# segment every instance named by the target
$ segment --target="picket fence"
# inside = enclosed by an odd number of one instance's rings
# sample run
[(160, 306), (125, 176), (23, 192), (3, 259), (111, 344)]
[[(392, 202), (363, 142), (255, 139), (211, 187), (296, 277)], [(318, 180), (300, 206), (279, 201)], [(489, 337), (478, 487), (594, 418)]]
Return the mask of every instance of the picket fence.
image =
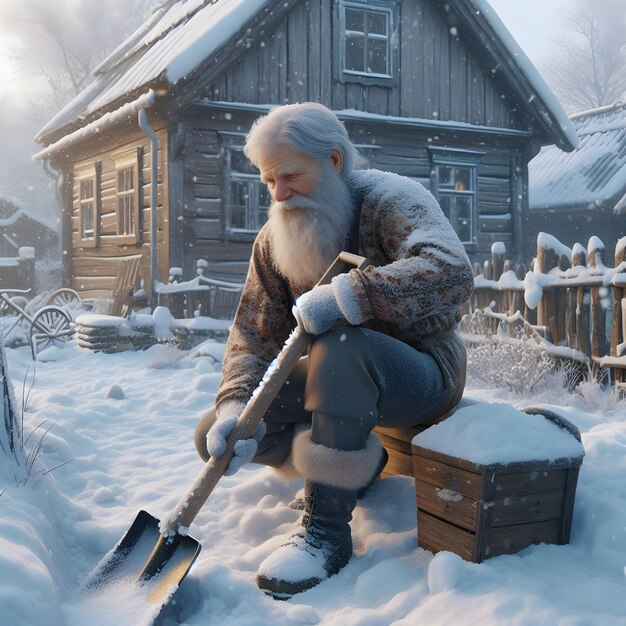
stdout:
[(528, 270), (521, 262), (513, 268), (503, 243), (493, 244), (491, 260), (474, 267), (475, 290), (469, 305), (469, 312), (484, 311), (497, 320), (521, 314), (525, 321), (552, 345), (564, 347), (583, 354), (594, 367), (608, 368), (615, 385), (626, 390), (626, 237), (620, 238), (615, 249), (613, 267), (607, 266), (605, 246), (597, 236), (590, 237), (586, 250), (579, 242), (570, 249), (554, 237), (541, 232), (537, 239), (537, 253)]

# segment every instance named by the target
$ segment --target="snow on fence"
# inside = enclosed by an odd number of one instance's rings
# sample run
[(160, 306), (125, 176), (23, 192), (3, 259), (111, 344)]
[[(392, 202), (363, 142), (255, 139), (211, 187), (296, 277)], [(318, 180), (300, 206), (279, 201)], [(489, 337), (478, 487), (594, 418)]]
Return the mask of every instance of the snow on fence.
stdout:
[(168, 285), (162, 284), (157, 285), (158, 304), (169, 308), (173, 316), (178, 319), (189, 319), (200, 316), (209, 317), (216, 319), (233, 319), (243, 288), (242, 284), (217, 279), (206, 275), (207, 262), (203, 260), (197, 260), (197, 277), (189, 281), (181, 282), (182, 270), (178, 268), (171, 268)]
[(611, 368), (616, 385), (626, 388), (626, 237), (621, 238), (616, 245), (613, 267), (607, 266), (605, 246), (598, 237), (590, 237), (586, 251), (578, 242), (570, 249), (551, 235), (540, 233), (537, 240), (537, 254), (528, 271), (522, 263), (513, 268), (507, 259), (505, 245), (499, 242), (492, 246), (492, 259), (475, 267), (475, 291), (469, 305), (470, 312), (485, 310), (494, 313), (496, 318), (505, 319), (519, 312), (533, 328), (555, 346), (562, 346), (585, 355), (589, 362), (601, 367)]

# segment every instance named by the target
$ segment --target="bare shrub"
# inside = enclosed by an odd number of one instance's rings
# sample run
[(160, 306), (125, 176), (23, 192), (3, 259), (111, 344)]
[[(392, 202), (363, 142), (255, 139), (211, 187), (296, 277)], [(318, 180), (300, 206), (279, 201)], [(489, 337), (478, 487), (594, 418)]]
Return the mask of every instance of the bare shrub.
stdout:
[(547, 353), (531, 339), (523, 335), (517, 338), (495, 335), (485, 338), (484, 342), (469, 346), (467, 367), (469, 374), (494, 386), (506, 386), (513, 391), (520, 392), (531, 390), (539, 383), (546, 374), (555, 369), (555, 362)]

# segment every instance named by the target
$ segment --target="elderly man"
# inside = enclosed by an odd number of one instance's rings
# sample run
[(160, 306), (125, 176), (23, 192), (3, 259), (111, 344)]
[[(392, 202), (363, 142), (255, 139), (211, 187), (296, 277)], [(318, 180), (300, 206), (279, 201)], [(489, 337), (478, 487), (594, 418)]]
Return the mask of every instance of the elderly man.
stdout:
[[(387, 454), (371, 431), (376, 425), (402, 426), (426, 423), (453, 407), (463, 394), (466, 352), (455, 330), (461, 309), (474, 288), (471, 268), (464, 248), (432, 195), (421, 184), (394, 174), (354, 168), (358, 155), (337, 115), (320, 104), (306, 103), (280, 107), (256, 121), (247, 138), (245, 153), (258, 169), (273, 198), (268, 220), (254, 242), (248, 275), (223, 359), (223, 374), (214, 410), (203, 417), (196, 430), (196, 446), (203, 459), (220, 455), (236, 419), (297, 322), (313, 337), (307, 356), (303, 357), (265, 416), (253, 445), (241, 446), (230, 467), (233, 472), (244, 460), (272, 466), (286, 478), (303, 477), (305, 486), (304, 517), (293, 535), (260, 565), (256, 580), (260, 588), (275, 598), (286, 598), (316, 585), (345, 566), (352, 554), (350, 522), (357, 499), (373, 483), (386, 463)], [(367, 257), (372, 265), (335, 277), (329, 285), (314, 285), (342, 249)]]

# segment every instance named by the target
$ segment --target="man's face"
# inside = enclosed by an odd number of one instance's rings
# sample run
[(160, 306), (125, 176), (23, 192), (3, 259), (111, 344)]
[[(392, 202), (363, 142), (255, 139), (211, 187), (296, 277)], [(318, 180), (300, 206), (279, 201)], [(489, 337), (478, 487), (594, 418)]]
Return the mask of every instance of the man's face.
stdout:
[(302, 196), (308, 199), (316, 188), (320, 178), (321, 164), (317, 159), (304, 156), (284, 144), (278, 144), (261, 157), (258, 164), (262, 181), (267, 185), (272, 198), (276, 202), (290, 204), (289, 200), (295, 196)]

